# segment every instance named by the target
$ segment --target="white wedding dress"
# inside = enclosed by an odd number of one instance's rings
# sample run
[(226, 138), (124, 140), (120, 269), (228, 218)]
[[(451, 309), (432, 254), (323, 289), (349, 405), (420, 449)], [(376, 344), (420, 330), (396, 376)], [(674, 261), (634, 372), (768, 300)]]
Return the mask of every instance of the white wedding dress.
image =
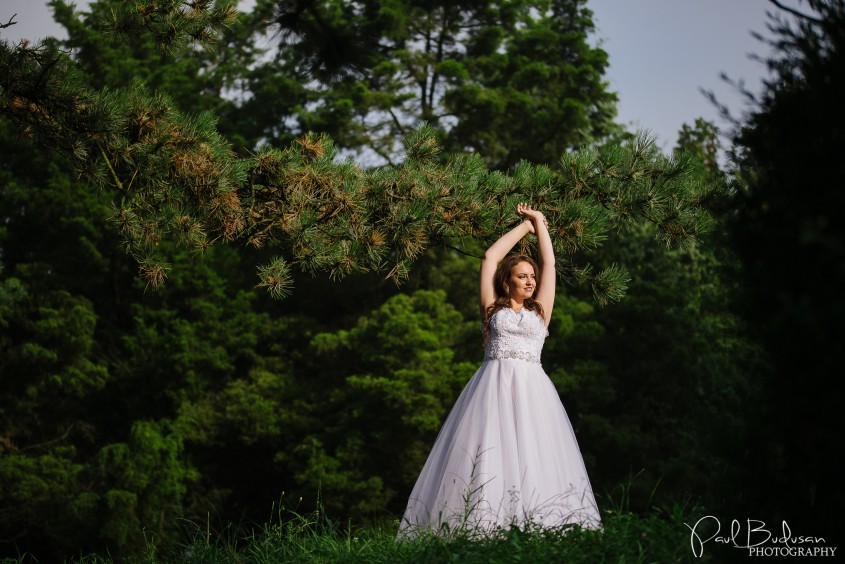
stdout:
[(445, 421), (411, 494), (399, 531), (399, 538), (407, 538), (429, 528), (443, 534), (459, 529), (483, 533), (514, 524), (520, 526), (530, 523), (545, 527), (576, 523), (585, 528), (598, 528), (600, 517), (583, 461), (572, 427), (555, 388), (540, 364), (540, 355), (547, 332), (542, 319), (532, 311), (503, 308), (490, 320), (490, 332), (483, 363), (468, 383)]

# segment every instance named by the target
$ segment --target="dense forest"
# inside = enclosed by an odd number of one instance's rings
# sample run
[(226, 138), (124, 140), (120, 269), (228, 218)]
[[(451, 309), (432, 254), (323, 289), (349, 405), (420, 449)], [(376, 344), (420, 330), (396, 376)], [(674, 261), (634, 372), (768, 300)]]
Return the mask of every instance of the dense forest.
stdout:
[(483, 248), (517, 221), (514, 203), (525, 197), (548, 212), (561, 281), (542, 361), (572, 419), (600, 507), (624, 505), (634, 512), (660, 509), (789, 523), (801, 532), (835, 539), (842, 494), (841, 407), (831, 389), (843, 355), (845, 253), (842, 221), (845, 136), (845, 6), (841, 0), (809, 0), (807, 13), (778, 12), (773, 19), (773, 79), (728, 136), (703, 119), (682, 127), (672, 154), (661, 154), (651, 139), (615, 123), (617, 98), (604, 79), (608, 55), (590, 37), (594, 24), (588, 1), (259, 0), (250, 12), (235, 13), (222, 2), (93, 1), (86, 13), (56, 0), (50, 4), (69, 38), (37, 44), (0, 44), (0, 557), (34, 554), (46, 562), (100, 551), (119, 557), (178, 539), (182, 522), (246, 529), (266, 521), (278, 507), (321, 508), (334, 519), (362, 524), (396, 523), (443, 418), (483, 357), (475, 293)]

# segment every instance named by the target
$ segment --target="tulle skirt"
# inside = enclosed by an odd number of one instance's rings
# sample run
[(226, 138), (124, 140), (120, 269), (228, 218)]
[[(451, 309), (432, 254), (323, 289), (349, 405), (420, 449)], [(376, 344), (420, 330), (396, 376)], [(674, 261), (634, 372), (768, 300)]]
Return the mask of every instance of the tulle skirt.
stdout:
[(531, 523), (543, 527), (555, 527), (575, 522), (585, 528), (598, 528), (600, 517), (574, 432), (556, 390), (540, 364), (514, 359), (485, 360), (468, 383), (445, 421), (411, 494), (399, 531), (399, 538), (407, 538), (430, 528), (444, 535), (461, 528), (473, 533), (495, 531), (498, 527), (521, 526)]

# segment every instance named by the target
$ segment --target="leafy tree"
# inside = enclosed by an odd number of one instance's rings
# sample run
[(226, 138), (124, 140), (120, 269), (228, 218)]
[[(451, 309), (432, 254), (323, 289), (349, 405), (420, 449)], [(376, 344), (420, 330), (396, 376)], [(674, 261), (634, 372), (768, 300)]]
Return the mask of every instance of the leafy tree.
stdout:
[[(230, 378), (222, 388), (212, 389), (181, 404), (179, 424), (186, 428), (198, 460), (239, 453), (235, 460), (203, 465), (219, 490), (209, 496), (228, 501), (220, 510), (239, 506), (249, 518), (262, 519), (268, 500), (298, 499), (300, 509), (311, 507), (319, 497), (327, 510), (337, 518), (383, 518), (401, 510), (407, 483), (416, 476), (440, 425), (458, 392), (476, 367), (459, 353), (468, 348), (479, 352), (477, 321), (467, 322), (446, 300), (445, 292), (420, 290), (410, 295), (398, 294), (356, 322), (352, 328), (320, 333), (310, 320), (299, 318), (280, 319), (268, 328), (276, 349), (262, 355), (245, 378)], [(225, 488), (237, 488), (231, 499)]]
[[(30, 550), (47, 559), (60, 560), (76, 552), (107, 548), (117, 555), (144, 547), (144, 528), (166, 538), (171, 533), (161, 528), (183, 512), (183, 498), (194, 472), (182, 456), (181, 438), (168, 431), (166, 423), (128, 419), (139, 410), (129, 393), (121, 397), (133, 407), (121, 412), (113, 394), (127, 383), (121, 341), (129, 327), (130, 302), (143, 294), (123, 251), (116, 245), (104, 223), (108, 203), (91, 192), (79, 193), (62, 160), (20, 143), (5, 123), (0, 125), (0, 149), (5, 157), (0, 174), (0, 213), (4, 227), (0, 235), (0, 439), (0, 527), (5, 532), (0, 554), (11, 555)], [(135, 382), (134, 401), (143, 401), (146, 382)]]
[(119, 554), (139, 553), (145, 549), (150, 534), (160, 539), (172, 537), (171, 520), (183, 514), (183, 499), (187, 491), (187, 483), (197, 478), (197, 473), (183, 458), (183, 439), (172, 430), (167, 422), (135, 421), (128, 442), (109, 444), (100, 450), (92, 473), (96, 480), (108, 485), (102, 495), (102, 512), (98, 517), (101, 524), (100, 537)]
[(420, 290), (410, 295), (396, 295), (347, 331), (317, 334), (312, 341), (313, 357), (321, 361), (310, 366), (312, 372), (320, 374), (319, 383), (322, 389), (334, 390), (319, 409), (323, 422), (320, 436), (306, 436), (299, 448), (294, 450), (293, 465), (300, 474), (300, 481), (317, 488), (322, 483), (327, 506), (337, 510), (344, 507), (358, 515), (390, 509), (393, 516), (404, 509), (406, 487), (418, 474), (438, 430), (457, 394), (475, 370), (477, 364), (455, 354), (471, 341), (477, 350), (478, 326), (477, 321), (465, 321), (460, 313), (447, 303), (445, 292)]
[[(120, 0), (99, 0), (89, 3), (87, 11), (82, 12), (63, 0), (50, 0), (55, 21), (63, 26), (68, 37), (60, 42), (62, 47), (72, 51), (74, 62), (86, 71), (80, 78), (93, 88), (121, 88), (139, 81), (152, 91), (167, 93), (176, 107), (189, 115), (214, 110), (220, 129), (241, 152), (255, 148), (256, 140), (266, 135), (265, 124), (271, 123), (276, 116), (292, 114), (294, 107), (306, 99), (306, 77), (285, 74), (271, 77), (263, 70), (266, 51), (253, 36), (256, 15), (239, 13), (236, 21), (224, 2), (218, 2), (207, 12), (201, 3), (192, 3), (204, 17), (194, 17), (187, 21), (168, 10), (181, 3), (176, 2), (136, 4), (137, 10), (130, 9)], [(263, 96), (259, 88), (279, 87), (280, 81), (293, 90), (288, 92), (276, 90)], [(214, 44), (214, 49), (195, 49), (191, 40)], [(215, 27), (214, 22), (231, 21), (228, 27)], [(278, 110), (279, 104), (294, 104), (285, 110)], [(193, 27), (194, 31), (183, 32), (186, 26)], [(250, 101), (242, 100), (248, 90)]]
[[(452, 151), (473, 151), (482, 154), (492, 168), (508, 170), (523, 160), (549, 164), (556, 162), (562, 154), (620, 133), (621, 128), (614, 124), (617, 97), (609, 89), (603, 75), (608, 65), (607, 54), (600, 48), (589, 45), (589, 35), (595, 31), (591, 12), (584, 1), (554, 0), (524, 3), (513, 28), (503, 22), (485, 23), (467, 41), (467, 56), (441, 63), (448, 78), (444, 94), (444, 109), (456, 123), (445, 135), (445, 147)], [(513, 9), (502, 6), (502, 12)]]
[[(59, 0), (51, 0), (49, 4), (53, 11), (55, 21), (65, 29), (68, 37), (61, 42), (63, 46), (72, 49), (74, 62), (87, 71), (80, 78), (85, 80), (88, 86), (97, 89), (117, 87), (139, 81), (152, 91), (168, 92), (176, 101), (181, 110), (190, 114), (217, 106), (222, 85), (219, 75), (214, 72), (206, 72), (215, 62), (214, 52), (193, 50), (188, 57), (187, 47), (170, 44), (163, 50), (154, 33), (136, 33), (124, 18), (114, 23), (116, 36), (104, 33), (104, 23), (118, 15), (127, 18), (133, 11), (123, 9), (122, 2), (101, 0), (89, 3), (87, 12), (78, 12), (75, 5)], [(151, 21), (157, 21), (154, 5), (138, 5), (138, 11)]]
[[(93, 194), (74, 195), (67, 192), (73, 182), (59, 159), (33, 152), (19, 141), (5, 122), (0, 127), (0, 151), (3, 155), (0, 179), (0, 348), (0, 521), (5, 538), (0, 553), (6, 555), (12, 542), (22, 547), (40, 546), (40, 554), (57, 559), (79, 548), (96, 546), (97, 530), (93, 527), (99, 507), (98, 493), (87, 487), (86, 462), (92, 455), (100, 425), (95, 399), (112, 378), (110, 367), (100, 354), (110, 339), (97, 331), (102, 327), (97, 311), (99, 305), (116, 313), (120, 308), (109, 283), (120, 279), (120, 268), (106, 274), (113, 263), (109, 255), (108, 236), (102, 220), (102, 205)], [(125, 260), (125, 255), (118, 249), (113, 255)]]
[(688, 124), (683, 124), (679, 133), (675, 152), (694, 154), (703, 170), (701, 176), (705, 179), (717, 180), (723, 177), (724, 173), (720, 168), (718, 161), (721, 145), (719, 141), (720, 130), (716, 125), (701, 118), (697, 118), (692, 126)]
[[(838, 436), (844, 420), (837, 396), (830, 393), (843, 362), (841, 339), (845, 306), (840, 293), (845, 277), (843, 224), (837, 216), (844, 202), (841, 186), (845, 171), (841, 156), (845, 146), (845, 113), (840, 102), (845, 96), (845, 4), (840, 0), (808, 0), (812, 13), (773, 21), (775, 54), (768, 63), (776, 77), (763, 93), (754, 112), (737, 133), (735, 141), (745, 184), (736, 199), (740, 211), (733, 225), (733, 242), (741, 260), (746, 289), (743, 300), (749, 324), (755, 327), (772, 360), (760, 401), (769, 408), (758, 424), (760, 440), (753, 445), (758, 479), (762, 481), (754, 502), (764, 511), (791, 521), (800, 519), (823, 535), (837, 519), (843, 502), (839, 479), (845, 466)], [(771, 491), (782, 492), (772, 498)]]
[[(174, 536), (173, 519), (190, 514), (199, 476), (189, 460), (181, 428), (170, 425), (184, 396), (203, 393), (203, 376), (230, 370), (243, 359), (233, 352), (230, 358), (219, 336), (225, 325), (215, 313), (228, 316), (236, 328), (238, 316), (213, 306), (228, 304), (246, 317), (253, 313), (248, 300), (256, 298), (250, 290), (231, 299), (221, 289), (202, 294), (205, 270), (227, 272), (228, 278), (211, 278), (251, 286), (255, 264), (231, 267), (232, 249), (220, 248), (196, 263), (189, 287), (185, 290), (181, 271), (172, 272), (180, 309), (164, 295), (146, 295), (106, 218), (113, 214), (108, 194), (81, 188), (69, 162), (58, 154), (37, 150), (26, 132), (14, 131), (6, 119), (0, 120), (0, 219), (0, 303), (0, 436), (0, 527), (5, 533), (0, 554), (9, 556), (28, 551), (57, 562), (79, 551), (108, 550), (117, 556), (144, 549), (144, 531), (163, 542)], [(199, 72), (198, 65), (183, 65), (190, 57), (164, 56), (141, 40), (126, 46), (109, 42), (76, 19), (81, 16), (57, 4), (57, 17), (69, 27), (68, 47), (77, 49), (80, 63), (101, 71), (79, 76), (96, 85), (108, 87), (130, 75), (141, 76), (178, 96), (188, 110), (208, 102), (199, 83), (191, 96), (192, 83), (170, 79), (180, 73)], [(251, 331), (237, 331), (231, 335), (238, 344), (254, 347)], [(108, 12), (106, 3), (98, 3), (88, 23)], [(139, 355), (136, 348), (145, 338), (154, 348)], [(159, 329), (174, 341), (151, 337)], [(161, 320), (176, 320), (177, 331)], [(244, 271), (251, 280), (236, 277)]]
[(95, 431), (94, 421), (88, 412), (93, 394), (104, 386), (109, 377), (108, 369), (96, 357), (93, 336), (96, 317), (88, 300), (61, 290), (44, 291), (41, 279), (49, 275), (45, 268), (21, 268), (18, 275), (0, 278), (0, 405), (0, 525), (4, 533), (4, 543), (21, 542), (25, 547), (34, 539), (41, 544), (43, 554), (62, 554), (75, 548), (71, 536), (84, 543), (93, 533), (86, 523), (96, 515), (98, 498), (84, 488), (84, 464), (79, 463), (77, 449), (68, 445), (68, 438), (81, 438)]
[(584, 304), (574, 307), (575, 332), (558, 347), (558, 339), (550, 339), (548, 362), (565, 367), (563, 374), (551, 373), (562, 386), (562, 394), (574, 415), (587, 451), (594, 456), (597, 482), (611, 488), (637, 475), (626, 495), (634, 506), (645, 508), (653, 503), (670, 505), (689, 499), (713, 509), (732, 504), (735, 487), (742, 487), (747, 460), (745, 446), (754, 429), (751, 420), (760, 383), (756, 376), (761, 366), (760, 352), (734, 308), (735, 283), (719, 259), (719, 249), (705, 243), (684, 250), (669, 250), (648, 244), (652, 233), (629, 233), (606, 246), (607, 260), (619, 261), (634, 274), (625, 300), (611, 307), (593, 311)]
[[(425, 121), (436, 128), (447, 152), (478, 152), (495, 169), (509, 169), (525, 158), (540, 163), (553, 163), (567, 150), (595, 141), (618, 129), (613, 124), (616, 96), (608, 91), (603, 76), (607, 63), (606, 52), (589, 44), (588, 36), (594, 29), (592, 14), (583, 0), (493, 1), (464, 0), (459, 2), (404, 0), (391, 2), (319, 0), (278, 0), (258, 3), (265, 23), (277, 26), (282, 39), (274, 63), (285, 71), (282, 76), (308, 75), (312, 80), (306, 99), (311, 102), (294, 116), (300, 124), (293, 133), (314, 130), (326, 132), (343, 148), (372, 151), (385, 162), (395, 162), (402, 157), (400, 141)], [(284, 115), (266, 123), (275, 132)]]

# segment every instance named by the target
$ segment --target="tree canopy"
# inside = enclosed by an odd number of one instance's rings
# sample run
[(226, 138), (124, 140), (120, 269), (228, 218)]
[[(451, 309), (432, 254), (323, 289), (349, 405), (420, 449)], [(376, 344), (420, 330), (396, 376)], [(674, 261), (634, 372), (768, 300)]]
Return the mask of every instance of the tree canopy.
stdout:
[[(389, 163), (402, 161), (401, 140), (425, 122), (435, 128), (446, 152), (478, 152), (493, 169), (508, 170), (524, 159), (551, 165), (566, 151), (599, 140), (619, 129), (614, 123), (616, 95), (608, 91), (603, 77), (608, 57), (602, 49), (591, 45), (588, 36), (594, 29), (592, 14), (583, 0), (458, 1), (400, 0), (390, 2), (322, 0), (277, 0), (261, 2), (259, 31), (271, 26), (281, 41), (271, 65), (312, 78), (295, 115), (268, 120), (266, 140), (273, 142), (282, 118), (293, 117), (299, 131), (318, 130), (330, 134), (341, 148), (372, 154)], [(266, 102), (261, 96), (248, 103), (252, 108)], [(261, 80), (274, 79), (265, 72)]]
[[(458, 155), (441, 162), (435, 130), (426, 124), (404, 138), (405, 159), (401, 164), (366, 170), (347, 160), (338, 160), (335, 146), (325, 135), (305, 134), (284, 150), (267, 148), (248, 158), (238, 158), (218, 131), (212, 113), (185, 114), (164, 94), (152, 93), (139, 81), (128, 87), (93, 89), (70, 59), (53, 45), (3, 45), (0, 57), (2, 73), (0, 111), (30, 135), (70, 157), (79, 176), (115, 195), (114, 222), (129, 252), (138, 260), (142, 276), (155, 287), (165, 279), (167, 267), (156, 251), (161, 240), (168, 239), (201, 251), (217, 240), (239, 240), (257, 247), (271, 245), (280, 254), (261, 270), (262, 283), (276, 296), (285, 295), (291, 282), (290, 267), (342, 277), (354, 272), (378, 271), (399, 282), (405, 279), (411, 264), (430, 245), (452, 245), (465, 238), (488, 242), (499, 236), (515, 218), (507, 212), (523, 199), (545, 208), (554, 227), (560, 274), (566, 281), (589, 283), (600, 302), (622, 297), (626, 274), (614, 266), (595, 273), (579, 254), (597, 248), (608, 232), (646, 221), (658, 225), (660, 238), (669, 245), (689, 245), (708, 225), (707, 206), (720, 196), (721, 185), (691, 181), (691, 159), (682, 155), (668, 158), (652, 150), (652, 141), (642, 135), (622, 145), (608, 145), (564, 153), (555, 169), (522, 161), (509, 176), (489, 169), (478, 154)], [(167, 40), (166, 47), (182, 39), (204, 39), (204, 34), (178, 22), (187, 17), (175, 1), (162, 16), (127, 18), (156, 37), (160, 17), (172, 17), (176, 36)], [(196, 6), (213, 30), (232, 14), (205, 3)], [(129, 26), (118, 16), (118, 30)]]
[[(765, 414), (760, 424), (775, 429), (771, 439), (756, 445), (755, 454), (762, 475), (768, 476), (770, 488), (786, 492), (778, 504), (760, 499), (761, 505), (785, 515), (808, 514), (812, 523), (824, 531), (836, 517), (843, 498), (837, 479), (845, 466), (834, 430), (844, 425), (837, 399), (829, 393), (843, 360), (841, 341), (845, 305), (840, 294), (845, 280), (844, 227), (837, 214), (843, 203), (842, 181), (845, 176), (845, 167), (840, 156), (845, 148), (845, 117), (840, 100), (845, 96), (845, 4), (840, 0), (810, 0), (807, 4), (814, 13), (774, 22), (776, 55), (768, 62), (777, 79), (760, 97), (756, 110), (736, 133), (736, 152), (743, 171), (743, 189), (737, 193), (738, 214), (732, 226), (732, 243), (742, 263), (745, 281), (742, 305), (772, 356), (771, 370), (765, 373)], [(791, 483), (795, 476), (803, 476), (799, 486)]]

